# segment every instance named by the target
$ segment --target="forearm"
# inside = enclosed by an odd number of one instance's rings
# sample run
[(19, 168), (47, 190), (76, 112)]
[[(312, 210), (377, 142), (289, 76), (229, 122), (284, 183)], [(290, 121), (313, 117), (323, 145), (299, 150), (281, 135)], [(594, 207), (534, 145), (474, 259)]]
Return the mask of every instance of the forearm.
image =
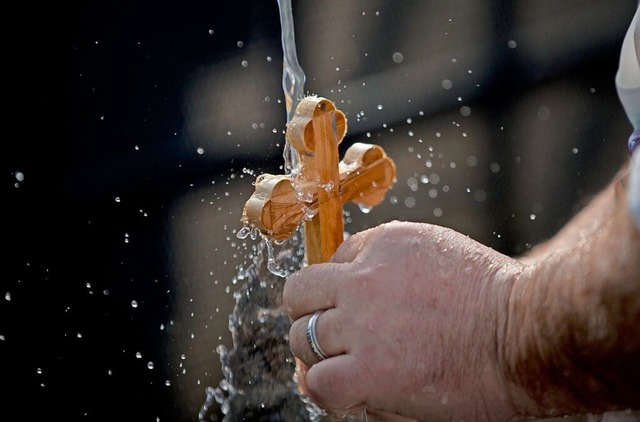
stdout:
[(639, 406), (640, 400), (640, 231), (628, 213), (624, 186), (614, 182), (579, 219), (571, 223), (577, 231), (567, 230), (554, 241), (554, 252), (543, 253), (514, 285), (509, 305), (509, 317), (506, 323), (502, 356), (507, 381), (513, 383), (522, 395), (515, 400), (520, 402), (522, 412), (532, 416), (545, 416), (605, 411)]

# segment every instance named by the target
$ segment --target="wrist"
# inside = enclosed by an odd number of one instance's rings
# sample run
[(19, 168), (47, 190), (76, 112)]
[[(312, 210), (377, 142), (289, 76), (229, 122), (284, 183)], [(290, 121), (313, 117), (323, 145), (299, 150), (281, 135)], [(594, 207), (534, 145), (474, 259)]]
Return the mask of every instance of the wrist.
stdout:
[(531, 326), (531, 303), (537, 295), (533, 288), (536, 263), (524, 266), (513, 282), (505, 305), (498, 342), (499, 348), (499, 364), (509, 401), (517, 415), (522, 418), (537, 417), (545, 416), (544, 406), (540, 402), (538, 391), (541, 385), (533, 379), (543, 380), (537, 375), (542, 373), (545, 365), (544, 360), (537, 352), (536, 344), (540, 342), (536, 332)]
[(557, 251), (526, 267), (514, 283), (509, 299), (507, 323), (504, 332), (502, 365), (515, 408), (522, 416), (539, 417), (562, 416), (583, 413), (601, 413), (609, 410), (626, 409), (640, 402), (640, 386), (638, 381), (640, 346), (636, 327), (640, 317), (639, 293), (638, 232), (628, 225), (628, 217), (616, 212), (591, 235), (572, 246)]

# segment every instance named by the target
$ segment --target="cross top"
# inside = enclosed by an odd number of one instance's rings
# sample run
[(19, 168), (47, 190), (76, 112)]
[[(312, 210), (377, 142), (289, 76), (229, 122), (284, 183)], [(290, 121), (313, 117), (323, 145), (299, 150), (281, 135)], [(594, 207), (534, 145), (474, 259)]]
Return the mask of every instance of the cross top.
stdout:
[(301, 100), (296, 109), (295, 115), (287, 125), (286, 138), (289, 144), (298, 151), (299, 163), (290, 175), (278, 175), (264, 174), (257, 177), (254, 192), (245, 204), (241, 220), (246, 225), (257, 228), (263, 236), (277, 240), (285, 240), (291, 237), (303, 220), (305, 224), (305, 252), (308, 263), (326, 262), (343, 240), (344, 230), (342, 204), (350, 201), (367, 208), (373, 207), (382, 202), (386, 193), (393, 185), (396, 175), (395, 165), (382, 148), (374, 144), (354, 143), (345, 153), (343, 160), (339, 161), (338, 146), (346, 134), (347, 122), (344, 113), (336, 108), (333, 102), (323, 97), (311, 96)]

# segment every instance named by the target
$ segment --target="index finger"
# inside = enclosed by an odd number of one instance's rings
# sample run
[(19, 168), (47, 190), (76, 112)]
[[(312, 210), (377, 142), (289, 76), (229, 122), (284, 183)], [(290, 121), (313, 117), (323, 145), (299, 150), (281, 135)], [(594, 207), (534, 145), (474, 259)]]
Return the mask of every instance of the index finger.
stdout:
[(339, 263), (345, 263), (354, 261), (363, 248), (368, 237), (371, 229), (370, 229), (353, 234), (341, 243), (331, 258), (330, 262)]
[(283, 295), (283, 302), (288, 312), (291, 319), (295, 320), (305, 315), (310, 314), (316, 311), (335, 307), (336, 289), (336, 281), (341, 277), (340, 264), (330, 263), (319, 263), (310, 265), (288, 276), (284, 286)]

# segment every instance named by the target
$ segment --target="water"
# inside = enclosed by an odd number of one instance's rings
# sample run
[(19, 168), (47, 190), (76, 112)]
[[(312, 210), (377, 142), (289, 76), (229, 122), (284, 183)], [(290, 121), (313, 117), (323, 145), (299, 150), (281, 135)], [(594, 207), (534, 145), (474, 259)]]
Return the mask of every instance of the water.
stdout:
[[(289, 318), (282, 306), (282, 291), (284, 284), (284, 277), (302, 267), (304, 260), (304, 245), (299, 231), (287, 242), (277, 243), (265, 238), (254, 246), (252, 264), (245, 270), (241, 270), (234, 281), (243, 280), (244, 284), (234, 295), (237, 304), (229, 318), (229, 329), (232, 335), (233, 348), (229, 350), (223, 345), (218, 346), (222, 371), (224, 378), (216, 388), (210, 387), (206, 388), (206, 399), (199, 413), (199, 421), (210, 420), (209, 413), (214, 403), (218, 403), (224, 415), (224, 421), (316, 421), (323, 417), (323, 412), (301, 394), (294, 379), (296, 364), (288, 344)], [(292, 13), (290, 0), (278, 0), (282, 28), (283, 64), (282, 84), (285, 96), (288, 122), (291, 118), (302, 95), (305, 77), (297, 59)], [(286, 142), (284, 154), (285, 170), (289, 174), (297, 164), (297, 152)], [(250, 237), (255, 240), (257, 231), (246, 226), (237, 233), (238, 238)]]
[[(291, 0), (278, 0), (278, 4), (280, 12), (281, 28), (281, 37), (283, 52), (283, 70), (282, 85), (285, 97), (285, 101), (287, 114), (287, 122), (291, 121), (297, 105), (304, 94), (304, 85), (306, 77), (298, 61), (295, 40), (295, 35), (292, 10), (291, 5)], [(298, 162), (297, 152), (287, 142), (284, 149), (285, 174), (289, 174)]]
[[(294, 380), (295, 360), (289, 349), (288, 340), (290, 321), (287, 313), (282, 306), (282, 291), (284, 279), (268, 270), (266, 242), (259, 242), (254, 246), (253, 261), (248, 268), (237, 275), (237, 280), (243, 280), (244, 284), (234, 295), (237, 304), (229, 318), (229, 329), (232, 335), (233, 348), (228, 349), (223, 345), (217, 347), (224, 377), (217, 388), (206, 388), (207, 398), (199, 414), (199, 421), (208, 420), (208, 413), (212, 405), (217, 402), (225, 416), (223, 421), (298, 421), (303, 422), (319, 420), (320, 415), (299, 391)], [(300, 268), (304, 258), (304, 249), (298, 233), (275, 254), (281, 269), (290, 273)]]
[[(296, 361), (289, 348), (288, 337), (290, 322), (288, 315), (282, 305), (282, 293), (285, 277), (304, 266), (304, 244), (299, 229), (290, 240), (278, 243), (264, 237), (254, 248), (252, 264), (245, 270), (241, 270), (234, 281), (245, 281), (240, 290), (234, 293), (236, 304), (229, 318), (229, 329), (232, 335), (233, 348), (229, 350), (223, 344), (217, 348), (224, 377), (217, 388), (207, 387), (206, 399), (199, 413), (199, 421), (207, 421), (213, 404), (218, 403), (224, 415), (224, 422), (247, 421), (287, 421), (298, 422), (334, 420), (300, 392), (295, 381)], [(285, 96), (287, 122), (291, 121), (298, 103), (303, 97), (305, 75), (298, 62), (295, 44), (291, 0), (278, 0), (282, 30), (283, 64), (282, 84)], [(284, 156), (286, 174), (292, 174), (298, 163), (297, 152), (285, 141)], [(257, 230), (246, 226), (238, 230), (237, 237), (243, 239), (250, 237), (255, 240), (258, 235)], [(355, 414), (341, 416), (342, 421), (366, 421), (366, 410)]]

